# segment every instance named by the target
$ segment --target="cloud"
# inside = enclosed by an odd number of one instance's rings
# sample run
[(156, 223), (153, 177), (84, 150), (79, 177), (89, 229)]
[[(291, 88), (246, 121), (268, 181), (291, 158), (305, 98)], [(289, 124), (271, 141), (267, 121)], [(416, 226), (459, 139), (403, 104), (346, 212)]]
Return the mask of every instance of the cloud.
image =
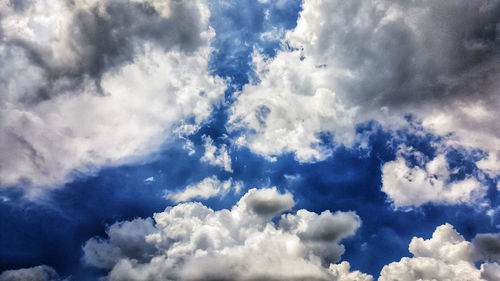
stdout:
[(225, 144), (222, 144), (218, 149), (214, 144), (213, 140), (209, 136), (203, 135), (202, 139), (204, 143), (205, 152), (200, 161), (207, 162), (212, 165), (222, 167), (227, 172), (232, 172), (231, 163), (231, 159), (227, 151)]
[(203, 1), (161, 3), (157, 1), (57, 1), (31, 1), (19, 6), (5, 2), (0, 6), (2, 17), (0, 22), (3, 39), (0, 45), (0, 60), (3, 66), (0, 72), (0, 87), (7, 90), (0, 98), (0, 152), (0, 184), (28, 187), (52, 187), (66, 183), (76, 176), (92, 173), (103, 166), (125, 164), (146, 157), (178, 134), (189, 134), (197, 130), (203, 121), (209, 117), (212, 108), (222, 97), (225, 86), (220, 78), (210, 76), (207, 69), (211, 49), (209, 44), (215, 33), (208, 25), (209, 12)]
[(248, 146), (252, 151), (268, 157), (292, 151), (300, 162), (319, 161), (333, 153), (322, 144), (326, 133), (330, 133), (337, 144), (351, 145), (356, 142), (355, 124), (374, 119), (389, 128), (398, 128), (406, 123), (403, 117), (412, 113), (426, 128), (439, 135), (451, 135), (449, 144), (474, 147), (488, 152), (490, 158), (480, 163), (494, 175), (500, 166), (497, 157), (500, 138), (496, 110), (500, 104), (499, 85), (499, 36), (498, 32), (500, 1), (385, 1), (305, 1), (295, 28), (287, 33), (283, 42), (283, 49), (272, 58), (267, 58), (257, 51), (254, 56), (256, 79), (235, 95), (236, 101), (230, 110), (228, 130), (240, 134), (238, 144)]
[(479, 202), (486, 194), (487, 190), (487, 186), (482, 185), (477, 179), (471, 176), (467, 176), (461, 180), (451, 180), (452, 172), (444, 155), (440, 154), (430, 161), (426, 163), (424, 167), (409, 167), (406, 161), (401, 155), (396, 160), (385, 163), (382, 169), (382, 189), (393, 203), (395, 207), (404, 207), (419, 206), (427, 203), (450, 204), (471, 204)]
[(482, 273), (481, 277), (487, 281), (500, 280), (500, 265), (497, 263), (486, 263), (481, 266)]
[(373, 277), (370, 275), (362, 273), (359, 271), (355, 271), (351, 272), (350, 270), (350, 266), (349, 262), (345, 261), (344, 261), (339, 264), (331, 264), (329, 269), (331, 272), (333, 276), (333, 280), (338, 281), (372, 281)]
[[(500, 263), (500, 233), (486, 233), (482, 234), (477, 234), (475, 238), (472, 241), (478, 259), (494, 262)], [(500, 273), (500, 270), (497, 271)]]
[(35, 266), (36, 267), (18, 269), (14, 270), (7, 270), (0, 274), (0, 281), (55, 281), (62, 280), (54, 269), (45, 265)]
[(411, 242), (408, 250), (413, 254), (412, 258), (403, 258), (398, 262), (394, 262), (387, 265), (383, 268), (379, 279), (380, 281), (391, 280), (399, 280), (403, 281), (418, 280), (483, 280), (492, 281), (497, 279), (493, 278), (500, 273), (498, 264), (494, 263), (484, 263), (479, 270), (474, 265), (473, 253), (474, 249), (473, 244), (467, 241), (449, 224), (445, 224), (436, 228), (431, 239), (426, 240), (414, 237)]
[(213, 177), (208, 177), (197, 183), (193, 185), (188, 185), (184, 190), (175, 192), (170, 191), (166, 191), (165, 197), (174, 201), (175, 202), (184, 202), (189, 201), (193, 199), (207, 199), (219, 195), (225, 195), (231, 190), (237, 193), (240, 191), (242, 183), (238, 182), (235, 182), (231, 179), (225, 181), (221, 181), (215, 176), (211, 176)]
[(273, 219), (292, 208), (294, 203), (290, 193), (279, 193), (276, 188), (250, 189), (231, 210), (225, 209), (215, 211), (199, 203), (184, 203), (168, 208), (163, 212), (157, 213), (151, 218), (116, 223), (107, 228), (108, 239), (92, 238), (85, 244), (83, 261), (90, 266), (110, 269), (107, 280), (351, 280), (341, 276), (356, 276), (361, 273), (350, 273), (348, 263), (328, 269), (329, 262), (337, 262), (345, 249), (340, 243), (343, 238), (353, 235), (362, 222), (354, 212), (325, 212), (318, 214), (304, 210), (282, 215), (276, 225)]

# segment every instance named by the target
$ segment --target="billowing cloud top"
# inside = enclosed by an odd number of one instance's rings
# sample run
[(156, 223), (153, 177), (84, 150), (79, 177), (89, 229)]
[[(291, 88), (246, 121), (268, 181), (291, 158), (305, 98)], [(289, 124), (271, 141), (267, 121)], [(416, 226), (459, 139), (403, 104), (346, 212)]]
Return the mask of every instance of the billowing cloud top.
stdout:
[(108, 228), (106, 241), (100, 238), (91, 238), (84, 246), (84, 261), (91, 266), (110, 269), (108, 280), (332, 280), (333, 276), (341, 276), (351, 274), (345, 264), (340, 267), (334, 266), (329, 270), (327, 266), (332, 262), (337, 262), (344, 251), (344, 247), (338, 243), (344, 238), (353, 235), (360, 226), (360, 218), (353, 212), (340, 212), (332, 213), (328, 211), (318, 214), (304, 210), (282, 215), (277, 226), (271, 220), (293, 207), (294, 201), (290, 193), (279, 193), (276, 188), (250, 189), (231, 210), (224, 209), (215, 211), (199, 203), (183, 203), (156, 214), (151, 218), (115, 223)]
[(213, 104), (219, 100), (225, 88), (221, 79), (209, 75), (207, 67), (211, 49), (209, 43), (215, 32), (208, 26), (209, 12), (203, 1), (110, 1), (2, 1), (0, 5), (1, 25), (0, 59), (2, 63), (0, 74), (0, 86), (3, 92), (0, 97), (1, 114), (0, 151), (0, 184), (42, 187), (53, 187), (64, 183), (76, 175), (90, 173), (101, 166), (122, 164), (148, 156), (174, 135), (194, 132), (211, 111)]
[(379, 279), (380, 281), (393, 280), (409, 281), (412, 280), (466, 280), (489, 281), (498, 280), (497, 277), (500, 276), (500, 266), (495, 262), (482, 264), (480, 269), (477, 269), (474, 264), (474, 244), (467, 241), (449, 224), (445, 224), (436, 228), (431, 239), (427, 240), (414, 237), (411, 242), (409, 248), (414, 257), (410, 258), (403, 258), (398, 262), (391, 263), (383, 268)]

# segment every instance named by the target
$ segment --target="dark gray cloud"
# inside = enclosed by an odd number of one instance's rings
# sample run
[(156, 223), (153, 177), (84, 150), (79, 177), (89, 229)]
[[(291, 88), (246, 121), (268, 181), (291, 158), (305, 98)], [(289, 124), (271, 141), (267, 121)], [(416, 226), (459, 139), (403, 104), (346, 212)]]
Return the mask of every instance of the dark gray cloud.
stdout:
[(273, 188), (260, 190), (254, 189), (256, 188), (250, 190), (244, 195), (240, 201), (240, 206), (245, 209), (250, 213), (255, 214), (260, 217), (267, 219), (272, 218), (281, 213), (292, 208), (295, 203), (293, 197), (290, 193), (280, 194), (274, 186)]
[[(290, 38), (293, 46), (304, 48), (305, 57), (312, 56), (318, 66), (323, 64), (327, 67), (339, 67), (350, 71), (353, 75), (346, 79), (339, 79), (339, 90), (348, 95), (352, 104), (370, 106), (402, 106), (411, 105), (416, 102), (448, 101), (451, 97), (468, 96), (472, 94), (491, 95), (490, 89), (484, 89), (477, 81), (490, 79), (498, 74), (498, 65), (490, 61), (499, 59), (500, 35), (500, 1), (451, 1), (332, 1), (317, 6), (323, 11), (320, 17), (328, 15), (329, 19), (324, 18), (328, 23), (319, 28), (313, 23), (307, 31), (313, 34), (301, 34), (296, 31)], [(313, 36), (317, 39), (308, 42)], [(304, 18), (308, 18), (309, 14), (304, 14)]]
[[(207, 43), (207, 37), (202, 35), (206, 28), (206, 23), (199, 20), (203, 18), (202, 12), (191, 4), (184, 1), (173, 1), (167, 5), (161, 6), (149, 1), (125, 1), (108, 0), (104, 1), (72, 2), (59, 1), (61, 12), (59, 20), (67, 24), (58, 34), (53, 34), (55, 40), (60, 41), (60, 49), (55, 49), (53, 44), (43, 44), (35, 37), (28, 38), (16, 34), (14, 30), (7, 30), (3, 43), (11, 48), (18, 47), (23, 49), (31, 63), (43, 69), (48, 83), (39, 89), (29, 102), (37, 102), (44, 100), (65, 90), (72, 89), (80, 84), (87, 75), (96, 80), (96, 86), (100, 87), (100, 79), (103, 73), (109, 69), (131, 61), (142, 50), (144, 42), (157, 45), (167, 51), (173, 48), (183, 51), (190, 52)], [(5, 20), (16, 16), (25, 17), (37, 17), (35, 9), (45, 8), (50, 10), (53, 6), (39, 7), (40, 3), (19, 1), (13, 1), (11, 13)], [(60, 53), (68, 53), (72, 58), (62, 57)]]
[(487, 233), (485, 234), (478, 234), (472, 241), (474, 248), (475, 252), (479, 259), (492, 262), (496, 262), (500, 263), (500, 233)]

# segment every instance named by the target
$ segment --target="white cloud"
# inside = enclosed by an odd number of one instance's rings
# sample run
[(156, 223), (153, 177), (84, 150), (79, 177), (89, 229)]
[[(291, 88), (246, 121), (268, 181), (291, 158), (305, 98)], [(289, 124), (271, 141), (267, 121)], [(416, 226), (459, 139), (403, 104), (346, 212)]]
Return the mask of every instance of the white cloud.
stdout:
[[(290, 209), (295, 204), (290, 193), (280, 194), (275, 187), (264, 189), (250, 189), (231, 210), (224, 209), (217, 211), (208, 208), (199, 203), (184, 203), (173, 207), (169, 207), (163, 212), (155, 214), (152, 219), (138, 219), (114, 224), (107, 231), (108, 239), (93, 238), (84, 245), (84, 261), (90, 265), (111, 270), (106, 279), (111, 280), (316, 280), (353, 280), (343, 276), (356, 276), (361, 273), (349, 273), (348, 265), (334, 266), (329, 270), (327, 266), (332, 262), (337, 262), (344, 251), (344, 247), (339, 244), (343, 238), (353, 235), (360, 224), (360, 218), (353, 212), (325, 212), (318, 214), (303, 210), (282, 215), (277, 226), (271, 219)], [(372, 280), (365, 276), (365, 280)]]
[(13, 270), (6, 270), (0, 274), (0, 281), (55, 281), (62, 280), (54, 269), (50, 267), (45, 265), (40, 265), (42, 266), (37, 266), (29, 268), (25, 268)]
[(396, 160), (385, 163), (382, 169), (382, 191), (386, 193), (390, 200), (394, 203), (395, 207), (401, 207), (418, 206), (430, 202), (444, 204), (470, 204), (477, 203), (486, 195), (487, 186), (482, 185), (475, 177), (468, 176), (461, 180), (451, 181), (451, 172), (445, 156), (441, 154), (425, 164), (425, 167), (409, 167), (403, 157), (399, 155)]
[(231, 116), (229, 122), (229, 129), (235, 131), (243, 128), (249, 132), (238, 139), (237, 144), (249, 146), (253, 151), (268, 157), (286, 152), (295, 152), (297, 159), (304, 162), (316, 161), (324, 159), (330, 155), (331, 151), (321, 146), (321, 142), (317, 135), (320, 131), (328, 131), (334, 133), (335, 139), (344, 143), (351, 143), (354, 138), (354, 125), (353, 120), (356, 109), (346, 108), (340, 101), (334, 92), (327, 88), (316, 86), (314, 82), (317, 77), (326, 74), (322, 71), (316, 71), (314, 67), (306, 62), (295, 65), (299, 61), (300, 53), (296, 52), (280, 52), (275, 59), (266, 61), (258, 53), (253, 57), (257, 66), (256, 72), (262, 77), (260, 83), (253, 85), (246, 85), (231, 108)]
[(486, 263), (482, 264), (480, 269), (475, 268), (473, 256), (474, 246), (463, 238), (449, 223), (436, 228), (431, 239), (427, 240), (414, 237), (411, 242), (408, 250), (413, 254), (412, 258), (403, 258), (398, 262), (394, 262), (387, 265), (382, 269), (379, 281), (397, 280), (401, 281), (430, 280), (440, 281), (449, 280), (494, 281), (500, 272), (496, 263)]
[[(72, 4), (61, 1), (34, 1), (22, 9), (16, 9), (8, 4), (0, 6), (4, 15), (1, 20), (2, 34), (5, 38), (0, 45), (0, 60), (4, 63), (0, 75), (0, 85), (6, 92), (0, 99), (0, 168), (0, 184), (39, 187), (53, 187), (71, 180), (74, 176), (92, 173), (101, 166), (118, 165), (146, 157), (182, 130), (186, 133), (193, 133), (210, 114), (213, 105), (221, 99), (225, 86), (220, 78), (210, 76), (207, 67), (211, 51), (209, 45), (214, 33), (208, 25), (209, 12), (203, 1), (175, 2), (139, 1), (143, 4), (126, 1), (104, 1), (76, 1)], [(159, 13), (149, 13), (146, 9), (154, 9)]]
[(236, 95), (236, 101), (231, 108), (228, 129), (234, 132), (242, 132), (237, 144), (247, 146), (255, 152), (270, 158), (281, 153), (292, 152), (300, 162), (320, 161), (333, 153), (321, 145), (320, 132), (330, 132), (337, 143), (351, 145), (356, 141), (355, 125), (366, 120), (375, 119), (391, 129), (405, 124), (404, 115), (412, 114), (423, 122), (424, 127), (440, 135), (452, 134), (449, 145), (462, 145), (482, 149), (490, 154), (490, 158), (477, 164), (494, 175), (500, 170), (497, 154), (500, 140), (497, 110), (500, 104), (498, 32), (500, 1), (412, 1), (335, 1), (304, 1), (296, 28), (288, 32), (283, 42), (284, 50), (279, 51), (274, 58), (266, 59), (256, 52), (254, 60), (257, 79)]
[(205, 135), (201, 138), (204, 142), (204, 146), (205, 152), (200, 161), (207, 162), (212, 165), (217, 166), (223, 167), (226, 172), (232, 172), (231, 163), (231, 159), (227, 151), (225, 144), (222, 144), (218, 149), (214, 144), (213, 140), (208, 136)]
[(232, 190), (236, 193), (240, 191), (242, 183), (240, 182), (235, 182), (231, 179), (222, 182), (215, 176), (211, 176), (213, 177), (208, 177), (197, 183), (193, 185), (188, 185), (184, 190), (175, 192), (170, 191), (166, 191), (165, 197), (174, 201), (175, 202), (184, 202), (189, 201), (193, 199), (207, 199), (215, 196), (228, 194), (227, 193)]
[(372, 281), (374, 278), (370, 275), (362, 273), (359, 271), (355, 271), (351, 272), (350, 270), (350, 266), (349, 262), (345, 261), (344, 261), (339, 264), (331, 264), (329, 269), (332, 275), (333, 275), (333, 279), (331, 280), (340, 281)]

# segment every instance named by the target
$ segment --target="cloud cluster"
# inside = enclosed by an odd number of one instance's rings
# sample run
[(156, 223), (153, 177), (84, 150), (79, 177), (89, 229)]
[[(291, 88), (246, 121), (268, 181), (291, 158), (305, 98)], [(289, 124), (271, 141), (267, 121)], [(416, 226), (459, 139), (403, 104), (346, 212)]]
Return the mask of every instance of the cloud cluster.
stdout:
[(147, 0), (107, 1), (79, 0), (72, 1), (1, 1), (0, 6), (0, 59), (2, 66), (0, 73), (0, 128), (0, 184), (42, 187), (63, 184), (76, 175), (87, 174), (104, 165), (118, 165), (139, 159), (155, 151), (173, 135), (193, 133), (210, 114), (212, 107), (222, 96), (225, 86), (220, 78), (210, 76), (207, 69), (211, 49), (209, 43), (215, 32), (208, 26), (209, 12), (203, 1), (170, 1), (166, 2)]
[(350, 273), (348, 264), (334, 265), (329, 269), (328, 265), (339, 260), (344, 251), (344, 247), (340, 243), (343, 238), (353, 235), (361, 223), (359, 217), (353, 212), (340, 212), (332, 213), (328, 211), (318, 214), (304, 210), (281, 215), (278, 224), (274, 219), (293, 207), (294, 201), (290, 193), (279, 193), (276, 188), (250, 189), (230, 211), (226, 209), (215, 211), (199, 203), (184, 203), (168, 208), (163, 212), (157, 213), (151, 218), (116, 223), (107, 228), (108, 239), (92, 238), (84, 245), (84, 262), (89, 265), (110, 270), (106, 280), (357, 280), (355, 276), (363, 276), (365, 281), (372, 279), (358, 272)]
[(479, 148), (489, 153), (489, 158), (478, 164), (494, 174), (499, 170), (498, 151), (500, 144), (500, 128), (495, 118), (500, 101), (499, 88), (500, 34), (499, 23), (500, 0), (486, 1), (449, 0), (441, 1), (305, 1), (295, 29), (288, 32), (283, 42), (283, 49), (273, 58), (266, 58), (257, 52), (254, 58), (257, 79), (236, 95), (236, 101), (230, 111), (229, 130), (242, 133), (237, 142), (267, 157), (292, 151), (300, 162), (320, 161), (332, 153), (321, 144), (326, 132), (332, 134), (335, 142), (350, 146), (356, 139), (354, 125), (373, 118), (392, 129), (405, 124), (403, 116), (412, 114), (422, 121), (425, 127), (440, 135), (453, 134), (449, 143)]
[(208, 177), (197, 183), (193, 185), (188, 185), (184, 190), (175, 192), (171, 191), (166, 191), (165, 197), (174, 201), (175, 202), (185, 202), (190, 201), (193, 199), (207, 199), (216, 196), (224, 195), (233, 189), (233, 192), (237, 193), (240, 191), (242, 184), (241, 182), (236, 182), (231, 179), (225, 181), (221, 181), (215, 176), (211, 176), (213, 177)]
[(14, 270), (7, 270), (0, 274), (0, 281), (58, 281), (62, 280), (55, 270), (49, 266), (43, 265), (33, 267)]
[(500, 266), (495, 262), (482, 264), (479, 270), (474, 266), (474, 245), (470, 242), (466, 241), (449, 223), (436, 228), (431, 239), (427, 240), (414, 237), (411, 242), (408, 250), (413, 254), (413, 258), (403, 258), (398, 262), (394, 262), (385, 266), (382, 270), (379, 279), (381, 281), (398, 280), (402, 281), (425, 280), (460, 280), (495, 281), (500, 274)]
[(478, 180), (473, 177), (469, 176), (461, 180), (451, 181), (452, 170), (451, 172), (445, 156), (441, 154), (425, 164), (425, 167), (409, 167), (405, 159), (401, 155), (394, 161), (385, 163), (382, 169), (382, 191), (386, 193), (390, 200), (394, 203), (395, 207), (403, 207), (418, 206), (430, 202), (444, 204), (470, 204), (479, 202), (486, 194), (487, 190), (487, 186), (482, 185)]
[[(351, 271), (348, 261), (326, 266), (331, 259), (324, 259), (333, 253), (336, 261), (344, 251), (339, 243), (341, 239), (354, 233), (361, 222), (353, 212), (337, 213), (324, 212), (320, 215), (303, 210), (282, 215), (278, 227), (267, 218), (259, 216), (255, 210), (256, 198), (263, 192), (280, 202), (274, 210), (269, 210), (267, 214), (277, 214), (286, 208), (290, 209), (288, 194), (280, 194), (274, 189), (250, 190), (231, 210), (214, 211), (198, 203), (187, 203), (167, 208), (164, 212), (155, 214), (153, 218), (141, 219), (115, 223), (107, 229), (108, 239), (92, 238), (84, 246), (84, 263), (95, 267), (111, 270), (104, 280), (305, 280), (354, 281), (372, 281), (374, 277), (357, 271)], [(479, 234), (470, 242), (466, 240), (448, 223), (436, 228), (429, 240), (413, 237), (409, 245), (409, 250), (413, 257), (403, 257), (400, 261), (387, 264), (381, 271), (378, 281), (396, 280), (400, 281), (431, 280), (438, 281), (457, 280), (480, 281), (496, 281), (500, 276), (500, 237), (498, 233)], [(61, 280), (58, 274), (49, 266), (38, 266), (31, 268), (5, 271), (0, 276), (0, 281), (34, 280), (38, 281)], [(245, 221), (244, 216), (253, 218)]]

